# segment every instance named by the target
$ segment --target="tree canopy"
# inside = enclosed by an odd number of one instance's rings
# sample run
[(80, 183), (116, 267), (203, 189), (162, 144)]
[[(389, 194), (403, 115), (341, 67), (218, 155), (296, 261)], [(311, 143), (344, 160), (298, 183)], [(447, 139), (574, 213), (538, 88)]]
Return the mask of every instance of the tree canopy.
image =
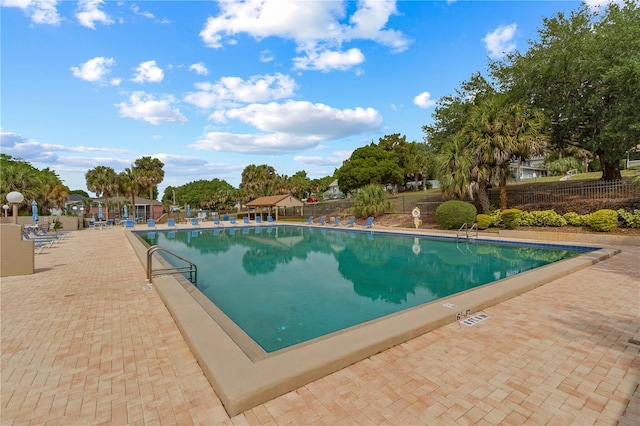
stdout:
[(584, 4), (566, 16), (562, 13), (543, 20), (543, 26), (539, 31), (539, 40), (531, 41), (528, 51), (523, 54), (515, 53), (508, 56), (506, 60), (490, 64), (492, 72), (512, 101), (525, 102), (543, 111), (550, 119), (551, 146), (557, 150), (567, 150), (568, 146), (586, 150), (600, 159), (604, 179), (621, 179), (619, 162), (640, 140), (640, 111), (637, 106), (640, 99), (640, 3), (627, 1), (623, 4), (611, 3), (599, 9), (593, 9)]

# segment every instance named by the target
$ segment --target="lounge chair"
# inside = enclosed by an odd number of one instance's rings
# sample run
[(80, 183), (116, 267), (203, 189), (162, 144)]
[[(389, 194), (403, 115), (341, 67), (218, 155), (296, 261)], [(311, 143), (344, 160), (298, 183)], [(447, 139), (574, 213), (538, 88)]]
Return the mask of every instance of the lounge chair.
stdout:
[(309, 216), (309, 217), (305, 223), (308, 225), (313, 223), (314, 216)]
[(261, 216), (256, 216), (255, 221), (257, 224), (261, 224), (262, 223), (262, 219)]
[(175, 229), (176, 228), (176, 224), (174, 219), (173, 218), (169, 218), (167, 221), (167, 227)]
[(360, 226), (364, 228), (372, 228), (373, 226), (373, 222), (374, 218), (373, 217), (369, 217), (366, 222), (365, 224), (359, 225)]
[(250, 222), (249, 218), (245, 216), (243, 219), (244, 224), (250, 224)]
[(272, 216), (268, 215), (270, 216), (267, 216), (267, 221), (268, 223), (272, 223), (274, 222), (274, 218), (273, 220)]
[(338, 226), (340, 223), (341, 218), (338, 216), (337, 216), (332, 224), (334, 226)]
[(224, 226), (217, 215), (213, 219), (214, 225), (219, 226), (217, 227), (222, 227)]
[(97, 227), (95, 221), (91, 220), (90, 222), (89, 220), (89, 228), (97, 229)]
[(156, 223), (154, 219), (148, 219), (147, 223), (147, 227), (149, 228), (156, 229)]
[(60, 240), (58, 238), (44, 237), (39, 237), (29, 233), (30, 232), (23, 228), (22, 233), (24, 241), (25, 240), (34, 242), (34, 248), (37, 248), (41, 250), (45, 247), (50, 247), (56, 242)]
[(130, 219), (129, 219), (125, 221), (125, 229), (131, 229), (131, 230), (135, 229), (135, 224), (134, 220)]
[(345, 226), (348, 227), (353, 227), (355, 223), (355, 217), (353, 216), (351, 216)]
[(326, 223), (326, 218), (325, 216), (321, 216), (321, 217), (318, 223), (319, 225), (324, 226)]
[(106, 221), (104, 226), (107, 228), (112, 228), (114, 224), (114, 220), (112, 219), (110, 219)]
[(230, 224), (235, 225), (237, 224), (237, 222), (235, 217), (232, 217), (229, 219), (230, 223)]
[(190, 222), (192, 226), (199, 226), (200, 224), (198, 218), (194, 217), (195, 218), (192, 218)]

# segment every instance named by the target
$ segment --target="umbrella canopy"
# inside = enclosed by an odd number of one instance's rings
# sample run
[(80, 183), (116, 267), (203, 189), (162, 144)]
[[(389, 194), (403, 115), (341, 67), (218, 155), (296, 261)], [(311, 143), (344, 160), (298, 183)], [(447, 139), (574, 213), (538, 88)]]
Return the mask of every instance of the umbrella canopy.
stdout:
[(39, 222), (38, 209), (37, 203), (34, 199), (31, 204), (32, 206), (32, 220), (35, 222)]
[(189, 204), (187, 204), (186, 211), (186, 216), (189, 217), (191, 216), (191, 209)]
[(98, 207), (98, 220), (103, 220), (104, 216), (103, 215), (103, 209), (101, 204), (99, 204)]
[(127, 205), (124, 205), (123, 210), (123, 218), (128, 218), (128, 210)]

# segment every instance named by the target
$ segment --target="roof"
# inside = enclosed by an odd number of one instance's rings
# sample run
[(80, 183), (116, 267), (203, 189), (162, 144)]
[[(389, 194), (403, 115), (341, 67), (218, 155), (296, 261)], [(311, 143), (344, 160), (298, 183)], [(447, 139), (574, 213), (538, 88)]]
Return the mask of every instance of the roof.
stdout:
[(279, 195), (260, 197), (245, 204), (250, 207), (293, 207), (304, 206), (303, 202), (289, 194), (283, 194)]

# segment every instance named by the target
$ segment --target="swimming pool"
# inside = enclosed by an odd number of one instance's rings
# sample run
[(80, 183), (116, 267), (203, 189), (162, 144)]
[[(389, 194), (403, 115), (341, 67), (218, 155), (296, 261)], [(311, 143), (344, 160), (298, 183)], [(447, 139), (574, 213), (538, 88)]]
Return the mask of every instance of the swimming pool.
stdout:
[[(179, 276), (159, 276), (154, 278), (152, 286), (163, 301), (207, 378), (231, 417), (387, 349), (459, 320), (461, 315), (479, 316), (484, 309), (509, 299), (612, 256), (620, 251), (614, 248), (588, 247), (592, 251), (506, 278), (438, 300), (426, 303), (271, 353), (267, 353), (249, 337), (214, 304), (187, 280)], [(149, 246), (141, 238), (147, 231), (124, 232), (142, 265), (146, 266), (146, 254)], [(397, 234), (408, 235), (406, 231), (383, 229), (361, 234), (376, 241), (377, 236), (383, 234)], [(189, 239), (196, 240), (207, 232), (222, 234), (222, 230), (198, 229), (191, 231)], [(441, 238), (442, 234), (419, 231), (407, 236), (411, 238)], [(489, 243), (500, 244), (513, 242), (495, 236)], [(461, 243), (458, 248), (473, 250), (475, 243)], [(169, 264), (156, 253), (154, 264)], [(250, 229), (236, 229), (234, 233), (256, 233)], [(420, 252), (429, 249), (419, 240)], [(169, 238), (178, 236), (176, 232), (166, 234)], [(314, 227), (314, 232), (322, 233), (322, 228)], [(231, 229), (226, 228), (223, 233), (231, 235)], [(152, 240), (162, 237), (160, 231)], [(490, 318), (480, 324), (491, 324)], [(333, 228), (324, 228), (329, 233)]]
[(197, 288), (268, 354), (286, 348), (426, 303), (521, 273), (547, 264), (579, 255), (588, 249), (578, 247), (505, 244), (461, 241), (392, 234), (382, 234), (343, 229), (285, 226), (276, 226), (141, 233), (142, 238), (150, 245), (159, 245), (197, 264), (199, 269)]

